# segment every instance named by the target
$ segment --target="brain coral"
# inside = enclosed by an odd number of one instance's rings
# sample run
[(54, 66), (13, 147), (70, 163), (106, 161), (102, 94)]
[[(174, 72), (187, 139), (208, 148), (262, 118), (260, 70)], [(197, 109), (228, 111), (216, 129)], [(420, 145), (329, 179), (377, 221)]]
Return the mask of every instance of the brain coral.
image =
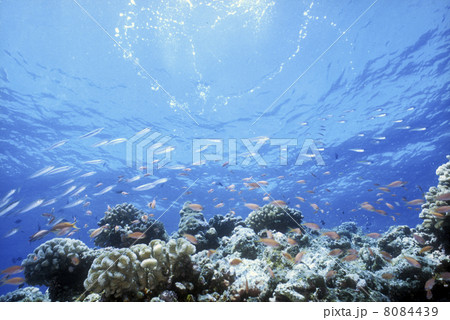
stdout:
[[(131, 204), (123, 203), (124, 204), (119, 204), (105, 212), (105, 216), (97, 223), (101, 227), (107, 226), (102, 231), (94, 240), (95, 244), (101, 247), (106, 247), (110, 246), (119, 248), (124, 247), (129, 247), (131, 244), (146, 243), (153, 239), (167, 240), (168, 236), (162, 223), (152, 218), (149, 218), (144, 211), (138, 209)], [(140, 232), (145, 233), (145, 237), (137, 240), (128, 237), (128, 235), (134, 232)]]
[(159, 240), (152, 240), (149, 245), (140, 244), (129, 247), (131, 248), (113, 249), (105, 249), (102, 254), (95, 259), (92, 265), (87, 278), (84, 283), (86, 290), (99, 293), (103, 291), (105, 298), (123, 298), (127, 296), (138, 297), (143, 296), (144, 292), (151, 290), (155, 293), (164, 289), (169, 280), (174, 281), (178, 278), (184, 276), (189, 270), (190, 255), (195, 252), (195, 247), (185, 240), (181, 239), (173, 240), (172, 238), (167, 244), (163, 241)]
[(33, 253), (28, 255), (22, 263), (27, 284), (33, 285), (45, 285), (49, 287), (49, 296), (52, 301), (71, 300), (73, 296), (83, 290), (83, 281), (86, 277), (90, 266), (95, 257), (95, 251), (90, 249), (82, 242), (78, 240), (63, 238), (55, 238), (42, 244), (35, 249)]
[(255, 211), (252, 211), (246, 219), (245, 221), (246, 225), (250, 227), (257, 232), (266, 229), (274, 230), (282, 232), (286, 232), (289, 227), (296, 228), (301, 224), (303, 217), (300, 211), (290, 208), (286, 206), (283, 207), (275, 206), (271, 204), (268, 204)]

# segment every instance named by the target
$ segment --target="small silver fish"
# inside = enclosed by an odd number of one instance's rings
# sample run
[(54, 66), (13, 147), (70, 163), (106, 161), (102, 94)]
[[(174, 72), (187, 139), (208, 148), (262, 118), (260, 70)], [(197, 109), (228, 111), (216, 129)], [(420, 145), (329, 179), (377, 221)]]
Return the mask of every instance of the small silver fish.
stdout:
[(79, 137), (80, 139), (85, 138), (91, 137), (96, 135), (100, 133), (104, 128), (100, 128), (96, 129), (85, 134)]
[(37, 199), (39, 200), (34, 201), (20, 211), (19, 213), (24, 213), (29, 211), (41, 205), (44, 201), (44, 199)]
[(95, 196), (96, 196), (104, 194), (108, 192), (113, 189), (116, 185), (111, 185), (107, 187), (106, 187), (97, 193), (92, 194)]

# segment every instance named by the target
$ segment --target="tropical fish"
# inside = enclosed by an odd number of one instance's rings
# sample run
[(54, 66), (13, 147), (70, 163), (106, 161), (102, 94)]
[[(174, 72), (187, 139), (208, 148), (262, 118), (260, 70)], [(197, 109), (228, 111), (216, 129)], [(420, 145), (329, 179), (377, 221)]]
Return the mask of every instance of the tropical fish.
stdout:
[(64, 209), (69, 208), (71, 208), (79, 205), (83, 203), (84, 201), (84, 199), (80, 199), (76, 201), (68, 204), (63, 207)]
[(7, 238), (15, 234), (19, 231), (19, 228), (13, 228), (4, 235), (4, 238)]
[(303, 202), (305, 202), (305, 199), (303, 197), (297, 196), (296, 197), (297, 199)]
[(166, 178), (162, 178), (153, 182), (138, 186), (138, 187), (133, 188), (133, 190), (138, 191), (143, 191), (151, 189), (155, 187), (160, 184), (167, 182), (169, 180)]
[(326, 274), (325, 276), (326, 280), (328, 280), (332, 278), (336, 275), (337, 271), (333, 270), (329, 270)]
[(87, 164), (100, 164), (106, 161), (101, 159), (96, 159), (94, 160), (89, 160), (82, 163)]
[(258, 181), (256, 182), (260, 185), (268, 185), (268, 181)]
[(414, 239), (420, 244), (422, 245), (425, 244), (425, 240), (420, 236), (416, 234), (413, 234)]
[(259, 205), (252, 203), (248, 203), (244, 204), (246, 207), (252, 210), (258, 210), (260, 208)]
[(224, 206), (224, 203), (222, 202), (214, 206), (216, 208), (220, 208)]
[(417, 199), (409, 201), (406, 203), (409, 205), (420, 205), (424, 203), (425, 201), (422, 199)]
[(53, 166), (48, 166), (44, 168), (37, 171), (30, 176), (29, 179), (35, 178), (45, 174), (49, 172), (50, 171), (56, 167)]
[(411, 257), (405, 256), (404, 257), (410, 265), (414, 266), (412, 267), (420, 268), (422, 267), (420, 263), (415, 259)]
[(91, 137), (96, 135), (101, 132), (104, 128), (100, 128), (96, 129), (85, 134), (79, 137), (80, 139), (85, 138)]
[(184, 232), (183, 237), (191, 243), (193, 244), (197, 244), (198, 242), (198, 241), (195, 236), (194, 236), (190, 234), (185, 233)]
[(282, 207), (287, 205), (285, 201), (281, 200), (275, 200), (269, 203), (276, 207)]
[(382, 235), (378, 233), (374, 233), (376, 232), (367, 234), (365, 235), (371, 238), (376, 239), (377, 239), (381, 237), (382, 237)]
[(127, 238), (136, 239), (142, 239), (146, 237), (145, 233), (139, 232), (134, 232), (132, 233), (127, 235)]
[(394, 210), (394, 206), (391, 204), (387, 202), (385, 203), (387, 207), (393, 210)]
[(310, 203), (310, 206), (316, 211), (320, 210), (319, 209), (318, 205), (314, 203)]
[(446, 201), (450, 200), (450, 192), (449, 192), (436, 196), (436, 200), (442, 201)]
[(393, 277), (395, 276), (391, 273), (383, 273), (382, 276), (383, 279), (388, 280), (395, 278)]
[(242, 263), (242, 260), (238, 258), (235, 258), (231, 260), (230, 263), (231, 266), (234, 266), (239, 264)]
[(51, 232), (49, 231), (51, 230), (45, 230), (43, 229), (30, 236), (29, 241), (31, 242), (36, 241), (43, 238), (44, 237)]
[(427, 290), (426, 293), (426, 297), (428, 300), (432, 299), (433, 295), (432, 296), (432, 291), (431, 290)]
[(29, 211), (35, 208), (40, 206), (44, 201), (44, 199), (39, 199), (35, 201), (34, 201), (30, 204), (21, 210), (19, 213), (24, 213)]
[(326, 236), (334, 240), (336, 240), (340, 239), (340, 235), (337, 232), (333, 231), (330, 231), (322, 233), (323, 236)]
[(435, 208), (434, 207), (433, 211), (439, 213), (445, 213), (450, 212), (450, 206), (440, 206)]
[(295, 233), (301, 235), (302, 233), (301, 229), (299, 228), (289, 228), (289, 229), (288, 233), (289, 232)]
[(379, 252), (386, 261), (391, 262), (392, 258), (393, 258), (392, 255), (385, 251), (379, 251)]
[(399, 180), (392, 182), (388, 185), (386, 186), (390, 188), (391, 187), (400, 187), (406, 184), (408, 182), (404, 181), (400, 181)]
[(389, 193), (390, 191), (390, 189), (385, 187), (378, 187), (379, 190)]
[(354, 254), (349, 254), (351, 255), (348, 255), (341, 259), (341, 261), (347, 261), (347, 262), (356, 260), (357, 258), (358, 260), (358, 255)]
[(269, 238), (261, 238), (256, 242), (260, 242), (270, 247), (279, 247), (280, 245), (280, 243), (273, 239)]
[(299, 264), (301, 261), (303, 257), (306, 253), (306, 251), (302, 251), (300, 252), (296, 255), (294, 260), (295, 264)]
[(333, 256), (339, 256), (343, 251), (341, 249), (337, 248), (332, 250), (328, 253), (328, 255)]
[(0, 212), (0, 216), (3, 216), (4, 215), (15, 208), (20, 202), (20, 200), (18, 200), (16, 201), (11, 203), (6, 207), (2, 210)]
[(282, 252), (282, 254), (287, 260), (292, 262), (293, 261), (294, 261), (293, 257), (288, 253), (286, 252)]
[(62, 140), (60, 141), (55, 143), (51, 146), (46, 149), (47, 151), (52, 150), (61, 146), (68, 142), (70, 140)]
[(92, 194), (95, 196), (102, 195), (112, 190), (116, 185), (111, 185), (107, 187), (106, 187), (100, 191), (96, 193)]
[(363, 202), (365, 203), (360, 204), (361, 208), (362, 208), (368, 211), (375, 211), (375, 208), (367, 202)]
[(419, 252), (421, 254), (425, 252), (429, 251), (433, 249), (433, 246), (426, 246), (422, 248)]
[(435, 283), (436, 282), (434, 277), (426, 281), (424, 288), (426, 291), (430, 290), (434, 287)]
[(98, 236), (103, 230), (105, 227), (106, 226), (102, 226), (98, 228), (91, 232), (90, 237), (90, 238), (94, 238)]
[(188, 207), (193, 210), (195, 211), (199, 211), (198, 212), (203, 210), (203, 206), (199, 204), (197, 204), (191, 203), (193, 204), (188, 204)]
[(1, 285), (9, 284), (10, 285), (20, 285), (24, 283), (25, 283), (25, 279), (21, 277), (13, 277), (15, 278), (11, 278), (4, 280), (2, 280)]
[(302, 184), (306, 184), (306, 180), (298, 180), (297, 183)]
[(19, 265), (15, 265), (10, 267), (9, 267), (1, 271), (0, 274), (12, 275), (15, 274), (22, 272), (24, 269), (25, 268)]
[(320, 226), (314, 223), (304, 223), (303, 225), (313, 230), (319, 230), (320, 228)]
[(297, 243), (295, 240), (289, 237), (288, 236), (287, 241), (290, 245), (296, 245)]
[(78, 229), (75, 224), (76, 224), (76, 221), (72, 223), (66, 222), (62, 222), (58, 223), (51, 228), (50, 231), (53, 232), (61, 230), (67, 228), (73, 228)]

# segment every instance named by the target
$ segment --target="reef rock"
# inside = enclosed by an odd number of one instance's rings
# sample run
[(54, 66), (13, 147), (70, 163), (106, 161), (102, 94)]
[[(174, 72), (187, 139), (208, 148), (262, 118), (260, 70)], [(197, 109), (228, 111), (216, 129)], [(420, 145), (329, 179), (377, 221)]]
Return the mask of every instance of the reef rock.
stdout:
[(258, 232), (265, 229), (274, 230), (282, 232), (286, 232), (290, 228), (297, 228), (301, 224), (303, 217), (300, 211), (290, 208), (286, 206), (281, 207), (279, 206), (275, 206), (271, 204), (268, 204), (256, 210), (251, 212), (245, 221), (246, 225)]
[(42, 293), (37, 287), (27, 287), (25, 288), (19, 289), (9, 292), (5, 295), (0, 296), (0, 302), (46, 302), (50, 301), (47, 295)]
[[(143, 211), (138, 209), (131, 204), (123, 203), (124, 204), (119, 204), (105, 212), (105, 216), (98, 222), (98, 227), (103, 227), (101, 233), (96, 237), (94, 241), (97, 246), (104, 247), (110, 247), (108, 246), (119, 248), (128, 247), (133, 244), (146, 243), (153, 239), (159, 239), (165, 241), (169, 240), (163, 224), (155, 219), (151, 218)], [(128, 237), (129, 235), (135, 232), (140, 232), (145, 234), (145, 237), (137, 239)], [(90, 230), (91, 232), (95, 230)]]
[(81, 293), (84, 289), (83, 282), (94, 259), (96, 254), (95, 250), (90, 250), (82, 241), (65, 238), (54, 238), (42, 244), (36, 248), (32, 254), (29, 254), (22, 264), (24, 271), (26, 282), (31, 285), (44, 285), (49, 287), (49, 296), (52, 301), (72, 301), (75, 296)]

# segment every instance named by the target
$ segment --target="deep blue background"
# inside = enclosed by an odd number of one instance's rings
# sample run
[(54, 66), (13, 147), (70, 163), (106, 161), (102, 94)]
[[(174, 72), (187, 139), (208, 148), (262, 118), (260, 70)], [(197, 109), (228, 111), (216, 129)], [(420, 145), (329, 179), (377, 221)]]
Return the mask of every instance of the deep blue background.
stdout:
[[(204, 205), (206, 218), (233, 210), (244, 218), (249, 212), (243, 201), (264, 205), (262, 189), (250, 191), (242, 184), (245, 177), (270, 181), (266, 189), (274, 199), (283, 199), (293, 206), (299, 204), (307, 222), (325, 223), (324, 228), (330, 228), (346, 221), (356, 221), (365, 231), (382, 232), (395, 223), (414, 226), (420, 222), (417, 207), (409, 210), (402, 197), (410, 200), (422, 197), (422, 192), (437, 184), (435, 171), (449, 153), (449, 37), (448, 6), (445, 1), (379, 1), (360, 17), (373, 1), (281, 1), (216, 1), (199, 3), (195, 1), (155, 1), (149, 9), (137, 0), (135, 5), (126, 1), (94, 2), (80, 0), (79, 4), (102, 26), (104, 31), (73, 1), (57, 1), (2, 1), (0, 5), (0, 145), (1, 168), (0, 200), (12, 189), (18, 189), (9, 201), (21, 200), (19, 206), (0, 218), (0, 270), (17, 263), (36, 247), (53, 236), (31, 243), (27, 239), (40, 228), (49, 228), (41, 214), (54, 208), (57, 217), (72, 221), (75, 216), (81, 230), (73, 236), (93, 247), (88, 230), (95, 227), (108, 205), (129, 202), (151, 213), (145, 204), (157, 197), (156, 212), (170, 233), (177, 229), (180, 207), (187, 200)], [(135, 182), (118, 182), (118, 177), (131, 178), (143, 172), (126, 166), (125, 143), (94, 148), (93, 144), (105, 139), (129, 138), (146, 127), (172, 138), (168, 145), (175, 147), (169, 167), (182, 165), (193, 170), (163, 168)], [(192, 140), (199, 139), (223, 139), (225, 155), (228, 151), (228, 139), (238, 139), (238, 165), (222, 167), (227, 158), (200, 166), (192, 166)], [(279, 166), (279, 147), (266, 144), (260, 150), (268, 165), (260, 168), (253, 159), (249, 166), (241, 166), (247, 151), (240, 139), (262, 137), (298, 140), (299, 146), (289, 146), (288, 166)], [(87, 195), (93, 215), (87, 217), (81, 205), (70, 209), (61, 208), (78, 198), (61, 197), (55, 204), (20, 213), (21, 209), (37, 199), (49, 200), (63, 193), (71, 185), (87, 187), (80, 197)], [(305, 139), (314, 139), (326, 166), (310, 161), (300, 166), (293, 165)], [(74, 167), (64, 173), (28, 179), (31, 174), (49, 165)], [(168, 182), (146, 192), (136, 192), (131, 188), (160, 178), (169, 178)], [(406, 185), (379, 196), (376, 184), (384, 186), (395, 180), (408, 181)], [(390, 214), (383, 216), (358, 208), (365, 200)], [(100, 134), (84, 140), (78, 137), (97, 128), (104, 128)], [(99, 196), (93, 196), (99, 189), (117, 183), (112, 192)], [(184, 195), (168, 210), (169, 206), (197, 179), (189, 195)], [(212, 182), (220, 182), (224, 187), (235, 183), (237, 192), (230, 192)], [(306, 69), (307, 71), (275, 104), (270, 106)], [(87, 166), (83, 161), (103, 159), (105, 164)], [(63, 139), (70, 141), (50, 151), (46, 148)], [(17, 234), (7, 238), (2, 237), (12, 228), (20, 228)], [(71, 177), (76, 180), (63, 188), (57, 185)], [(359, 16), (358, 21), (334, 45), (329, 48)], [(91, 170), (98, 172), (87, 179), (78, 176)], [(324, 212), (315, 213), (309, 203), (316, 203)], [(296, 200), (295, 195), (307, 198), (305, 204)], [(0, 294), (15, 288), (4, 285)], [(226, 204), (221, 208), (213, 208), (220, 200)], [(396, 207), (393, 211), (385, 205), (386, 200)], [(361, 154), (349, 149), (365, 149)], [(295, 183), (304, 178), (307, 184)], [(165, 89), (159, 88), (149, 75)], [(213, 152), (210, 146), (204, 153)]]

